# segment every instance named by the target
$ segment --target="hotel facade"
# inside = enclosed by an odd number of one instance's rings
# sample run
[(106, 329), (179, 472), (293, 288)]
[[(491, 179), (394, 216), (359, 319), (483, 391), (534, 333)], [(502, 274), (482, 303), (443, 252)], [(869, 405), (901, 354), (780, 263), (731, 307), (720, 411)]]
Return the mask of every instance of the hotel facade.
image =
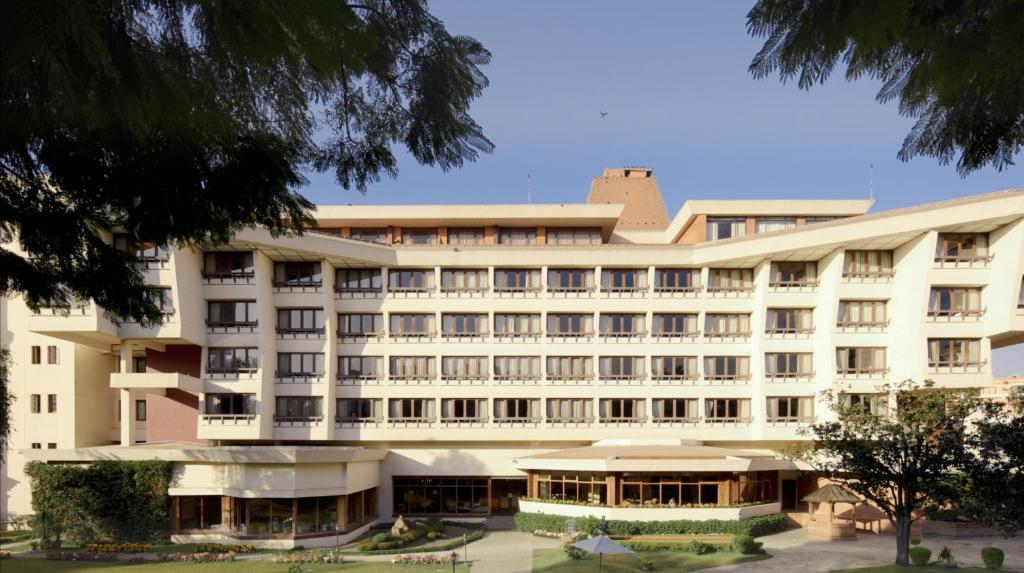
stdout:
[(68, 312), (31, 311), (17, 297), (2, 301), (0, 335), (13, 356), (14, 434), (2, 475), (2, 513), (31, 513), (30, 486), (22, 470), (27, 462), (79, 463), (102, 459), (165, 459), (173, 462), (171, 527), (177, 538), (239, 540), (273, 546), (335, 544), (337, 536), (354, 537), (373, 521), (403, 514), (475, 519), (527, 510), (623, 519), (729, 519), (795, 509), (815, 477), (776, 453), (803, 439), (800, 428), (831, 416), (819, 393), (832, 388), (880, 413), (889, 407), (875, 392), (885, 382), (933, 380), (942, 387), (984, 387), (992, 384), (991, 351), (1024, 342), (1024, 190), (1010, 190), (874, 214), (869, 200), (688, 201), (670, 218), (649, 168), (608, 169), (593, 181), (586, 203), (557, 205), (323, 206), (314, 213), (319, 226), (301, 236), (274, 237), (262, 229), (246, 230), (216, 250), (170, 249), (111, 236), (114, 246), (137, 252), (166, 320), (152, 327), (112, 319), (86, 300)]

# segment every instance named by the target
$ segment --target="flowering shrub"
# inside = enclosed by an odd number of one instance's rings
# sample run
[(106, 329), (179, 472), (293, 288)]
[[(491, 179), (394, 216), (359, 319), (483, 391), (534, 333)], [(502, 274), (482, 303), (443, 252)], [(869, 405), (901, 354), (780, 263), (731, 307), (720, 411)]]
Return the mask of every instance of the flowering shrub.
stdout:
[(274, 556), (273, 561), (279, 563), (312, 564), (322, 563), (323, 564), (340, 564), (344, 562), (344, 556), (339, 550), (333, 549), (327, 549), (323, 550), (297, 551), (279, 553)]
[(398, 554), (390, 562), (396, 565), (427, 565), (450, 564), (452, 559), (448, 556), (443, 554)]
[(176, 553), (164, 553), (160, 555), (160, 559), (164, 561), (187, 562), (197, 563), (216, 562), (229, 562), (234, 561), (235, 556), (234, 552), (224, 553), (196, 552), (192, 553), (174, 552)]
[(83, 548), (88, 552), (105, 553), (143, 553), (152, 551), (152, 545), (144, 543), (86, 543)]
[(117, 555), (113, 553), (102, 553), (83, 551), (50, 551), (46, 553), (46, 559), (51, 560), (84, 561), (113, 561), (117, 560)]
[(248, 544), (236, 544), (203, 543), (197, 545), (197, 552), (204, 553), (226, 553), (231, 552), (244, 554), (245, 553), (254, 553), (257, 549), (254, 545)]

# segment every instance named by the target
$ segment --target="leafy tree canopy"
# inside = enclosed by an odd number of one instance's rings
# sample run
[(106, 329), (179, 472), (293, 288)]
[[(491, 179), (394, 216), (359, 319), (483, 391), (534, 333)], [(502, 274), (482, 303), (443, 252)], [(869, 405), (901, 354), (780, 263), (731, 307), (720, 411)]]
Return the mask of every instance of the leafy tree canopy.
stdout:
[(1024, 528), (1024, 433), (1024, 392), (1018, 391), (1011, 394), (1007, 403), (992, 402), (984, 404), (984, 414), (976, 419), (970, 441), (972, 457), (965, 473), (968, 484), (966, 495), (971, 500), (971, 508), (977, 513), (974, 517), (1012, 534)]
[(1024, 22), (1024, 1), (1010, 0), (932, 2), (917, 0), (759, 0), (747, 15), (750, 34), (767, 39), (749, 67), (755, 77), (762, 78), (778, 73), (783, 81), (796, 79), (801, 90), (826, 81), (840, 62), (846, 65), (846, 78), (852, 80), (867, 77), (883, 81), (876, 99), (882, 103), (898, 99), (900, 114), (917, 119), (897, 156), (904, 162), (918, 155), (933, 156), (945, 165), (956, 157), (956, 169), (962, 176), (990, 164), (1000, 170), (1012, 165), (1024, 141)]
[(112, 231), (122, 230), (133, 240), (182, 245), (224, 242), (240, 228), (259, 225), (278, 233), (296, 231), (311, 223), (311, 203), (298, 194), (304, 168), (333, 172), (341, 186), (362, 190), (381, 177), (397, 175), (394, 146), (405, 146), (418, 161), (448, 170), (494, 147), (467, 111), (488, 83), (480, 68), (491, 54), (474, 38), (450, 34), (422, 0), (367, 0), (351, 4), (329, 0), (267, 0), (259, 2), (213, 2), (201, 0), (114, 0), (63, 2), (0, 0), (0, 294), (22, 293), (31, 306), (67, 307), (72, 298), (93, 299), (111, 315), (151, 323), (160, 321), (160, 311), (147, 297), (141, 269), (133, 255), (110, 248)]

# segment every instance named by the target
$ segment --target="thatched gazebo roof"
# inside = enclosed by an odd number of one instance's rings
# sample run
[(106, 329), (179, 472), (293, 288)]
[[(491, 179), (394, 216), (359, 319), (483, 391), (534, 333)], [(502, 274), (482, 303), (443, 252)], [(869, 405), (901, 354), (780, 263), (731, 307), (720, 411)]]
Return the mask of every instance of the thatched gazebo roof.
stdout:
[(807, 502), (830, 503), (848, 503), (855, 504), (863, 501), (860, 497), (846, 489), (834, 484), (829, 484), (804, 497), (802, 500)]

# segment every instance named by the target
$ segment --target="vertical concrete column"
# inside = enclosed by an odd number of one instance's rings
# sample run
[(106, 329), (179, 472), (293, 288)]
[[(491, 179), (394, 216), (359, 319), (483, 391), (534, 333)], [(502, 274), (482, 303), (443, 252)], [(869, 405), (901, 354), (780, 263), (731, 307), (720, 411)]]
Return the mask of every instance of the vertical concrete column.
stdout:
[(276, 364), (276, 306), (272, 284), (274, 268), (274, 262), (258, 249), (254, 253), (255, 286), (258, 322), (257, 333), (259, 357), (256, 398), (258, 407), (259, 439), (272, 439), (276, 401), (274, 371)]
[(836, 344), (835, 327), (838, 316), (838, 304), (843, 265), (845, 258), (845, 250), (840, 248), (818, 260), (818, 282), (815, 307), (812, 316), (814, 330), (813, 341), (813, 355), (812, 362), (814, 370), (813, 384), (815, 400), (815, 420), (833, 419), (834, 415), (819, 398), (821, 392), (832, 388), (836, 371)]
[(750, 381), (751, 415), (754, 421), (748, 434), (751, 439), (762, 439), (766, 420), (766, 393), (764, 371), (764, 357), (766, 314), (766, 305), (771, 263), (770, 259), (765, 259), (754, 268), (754, 294), (750, 320), (751, 335), (750, 340)]
[(324, 309), (325, 315), (325, 331), (323, 351), (324, 355), (324, 375), (322, 396), (324, 401), (323, 409), (324, 419), (324, 428), (323, 437), (328, 440), (334, 437), (334, 423), (336, 412), (337, 387), (336, 382), (338, 365), (337, 354), (337, 340), (338, 320), (336, 304), (334, 296), (335, 278), (335, 269), (327, 260), (322, 260), (322, 265)]
[[(926, 323), (923, 319), (926, 315), (938, 232), (931, 231), (895, 249), (893, 257), (895, 275), (892, 282), (892, 291), (887, 310), (890, 320), (885, 346), (887, 366), (891, 366), (887, 380), (892, 383), (909, 379), (918, 382), (928, 379), (926, 331)], [(900, 348), (900, 360), (893, 360), (893, 353), (896, 348)], [(918, 341), (917, 344), (906, 344), (906, 341)]]
[[(120, 439), (121, 445), (127, 447), (135, 444), (136, 434), (134, 411), (134, 399), (133, 392), (129, 389), (123, 389), (119, 390), (120, 404)], [(132, 373), (134, 366), (133, 356), (134, 342), (126, 339), (121, 342), (119, 357), (120, 373)]]

